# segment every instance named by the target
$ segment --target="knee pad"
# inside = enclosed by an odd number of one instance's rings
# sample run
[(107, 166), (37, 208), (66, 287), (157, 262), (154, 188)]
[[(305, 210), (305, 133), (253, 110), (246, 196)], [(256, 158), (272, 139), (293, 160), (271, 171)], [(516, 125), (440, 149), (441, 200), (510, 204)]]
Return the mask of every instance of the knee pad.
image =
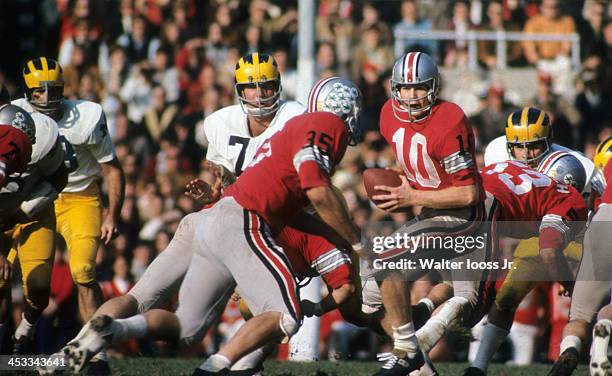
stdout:
[(50, 293), (50, 284), (51, 268), (45, 264), (41, 264), (29, 273), (25, 282), (24, 291), (25, 299), (31, 307), (37, 310), (44, 310), (48, 304)]
[(78, 262), (70, 265), (71, 273), (73, 280), (76, 284), (82, 285), (86, 285), (95, 282), (95, 264), (93, 265), (89, 263), (82, 262)]
[(495, 298), (495, 304), (496, 308), (500, 311), (510, 311), (516, 309), (520, 303), (521, 300), (518, 300), (518, 296), (522, 296), (522, 291), (511, 286), (508, 286), (499, 290)]
[(291, 315), (285, 313), (281, 313), (281, 318), (280, 316), (279, 324), (280, 328), (286, 337), (283, 341), (283, 343), (293, 336), (298, 330), (300, 325)]

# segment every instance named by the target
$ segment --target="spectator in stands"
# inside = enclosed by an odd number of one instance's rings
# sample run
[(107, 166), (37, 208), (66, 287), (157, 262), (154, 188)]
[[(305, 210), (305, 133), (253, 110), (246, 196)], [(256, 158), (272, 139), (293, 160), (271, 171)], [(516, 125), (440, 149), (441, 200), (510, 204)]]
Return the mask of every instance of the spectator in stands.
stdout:
[(584, 135), (596, 136), (602, 128), (604, 122), (612, 117), (612, 108), (610, 104), (612, 99), (610, 93), (604, 92), (604, 85), (603, 68), (600, 64), (599, 66), (583, 69), (579, 75), (579, 93), (576, 97), (575, 101), (575, 105), (581, 115), (581, 133)]
[(141, 278), (149, 264), (150, 264), (153, 258), (153, 248), (151, 243), (145, 242), (141, 242), (135, 246), (133, 252), (133, 256), (130, 270), (135, 282), (137, 282)]
[(363, 73), (367, 69), (375, 73), (377, 77), (376, 81), (393, 63), (395, 59), (393, 53), (392, 47), (381, 42), (381, 32), (376, 25), (374, 25), (364, 30), (361, 38), (361, 43), (354, 49), (351, 70), (351, 77), (354, 82), (359, 82)]
[(584, 2), (583, 13), (584, 22), (579, 25), (581, 51), (582, 58), (594, 55), (604, 56), (605, 44), (603, 36), (603, 28), (606, 15), (606, 2), (599, 0), (588, 0)]
[(160, 42), (157, 38), (148, 36), (147, 26), (148, 26), (145, 18), (139, 16), (133, 18), (132, 25), (132, 32), (123, 34), (118, 38), (117, 43), (120, 46), (124, 48), (129, 62), (133, 64), (146, 60), (153, 61), (155, 53), (160, 46)]
[[(531, 64), (536, 65), (539, 70), (548, 72), (553, 75), (556, 79), (554, 83), (554, 91), (561, 95), (567, 95), (572, 93), (571, 77), (571, 67), (569, 57), (571, 49), (571, 41), (525, 41), (522, 43), (526, 60)], [(534, 16), (527, 21), (524, 27), (524, 33), (549, 34), (569, 34), (574, 33), (576, 29), (574, 22), (570, 16), (561, 14), (560, 4), (558, 0), (543, 0), (540, 7), (540, 14)]]
[(278, 70), (282, 78), (283, 89), (281, 93), (281, 99), (286, 100), (295, 100), (296, 96), (296, 91), (298, 82), (297, 71), (290, 66), (289, 65), (289, 54), (287, 50), (282, 48), (278, 48), (272, 54), (275, 61), (277, 62)]
[(416, 41), (399, 37), (403, 32), (410, 31), (416, 31), (425, 33), (433, 29), (431, 20), (424, 18), (420, 18), (418, 4), (417, 0), (403, 0), (400, 9), (402, 20), (393, 26), (393, 31), (395, 39), (394, 49), (395, 57), (397, 58), (410, 51), (418, 51), (425, 52), (432, 56), (437, 57), (438, 53), (437, 42), (433, 40), (420, 40)]
[[(479, 29), (483, 31), (516, 31), (520, 30), (518, 26), (510, 22), (506, 22), (503, 17), (503, 5), (501, 1), (491, 1), (487, 7), (486, 16), (486, 23)], [(495, 69), (498, 63), (497, 56), (497, 43), (494, 41), (480, 40), (478, 44), (479, 61), (481, 65), (488, 69)], [(523, 59), (522, 50), (519, 43), (515, 42), (507, 42), (506, 55), (506, 61), (508, 65), (512, 66), (521, 64)]]
[(178, 106), (168, 102), (165, 89), (160, 85), (156, 85), (152, 87), (151, 100), (151, 106), (145, 111), (143, 121), (151, 140), (156, 144), (160, 138), (162, 133), (172, 124), (178, 113)]
[(337, 73), (337, 66), (336, 53), (334, 49), (334, 45), (329, 42), (323, 42), (318, 45), (316, 56), (316, 72), (318, 79), (335, 75), (342, 75), (339, 73)]
[(582, 136), (578, 127), (580, 119), (580, 115), (569, 101), (568, 102), (565, 98), (554, 93), (552, 89), (552, 84), (553, 78), (549, 73), (543, 72), (538, 72), (538, 79), (537, 90), (533, 99), (530, 101), (533, 106), (541, 109), (547, 112), (551, 119), (554, 129), (554, 137), (556, 143), (573, 149), (580, 149)]
[(129, 76), (125, 82), (119, 94), (122, 101), (127, 104), (127, 115), (130, 121), (140, 125), (146, 109), (151, 105), (151, 93), (154, 70), (148, 62), (144, 61), (139, 64), (134, 65)]
[(179, 84), (178, 80), (179, 76), (178, 70), (171, 64), (172, 58), (168, 55), (168, 51), (160, 47), (155, 54), (155, 58), (152, 65), (155, 71), (153, 76), (153, 80), (161, 85), (164, 89), (166, 93), (166, 98), (167, 102), (172, 103), (176, 102), (179, 98)]
[(518, 109), (518, 108), (506, 102), (504, 97), (505, 91), (501, 85), (495, 83), (490, 85), (485, 95), (485, 105), (483, 109), (470, 119), (478, 134), (478, 139), (477, 144), (485, 146), (494, 139), (504, 134), (504, 129), (508, 114)]
[(444, 65), (448, 67), (458, 66), (459, 67), (466, 67), (468, 59), (468, 41), (463, 37), (467, 32), (473, 28), (469, 17), (470, 11), (470, 4), (466, 1), (456, 1), (453, 6), (452, 18), (446, 27), (447, 30), (454, 31), (459, 36), (453, 41), (444, 42)]
[(345, 70), (351, 57), (351, 46), (353, 25), (350, 19), (350, 12), (345, 8), (341, 8), (341, 4), (340, 0), (321, 0), (319, 10), (319, 15), (316, 20), (316, 34), (318, 42), (324, 42), (331, 43), (337, 65), (338, 73), (341, 76), (345, 76)]
[(217, 67), (220, 68), (226, 60), (227, 56), (228, 49), (227, 45), (224, 44), (222, 30), (219, 24), (214, 22), (209, 25), (207, 37), (205, 43), (205, 55), (207, 60)]
[(85, 18), (76, 19), (71, 34), (62, 42), (59, 53), (58, 61), (60, 65), (65, 66), (69, 64), (71, 60), (72, 52), (75, 46), (79, 46), (83, 49), (84, 59), (83, 64), (87, 67), (97, 65), (97, 61), (100, 47), (100, 35), (92, 30), (91, 20)]
[(375, 3), (371, 1), (365, 1), (362, 6), (361, 15), (362, 21), (353, 29), (353, 44), (355, 45), (360, 43), (363, 32), (373, 26), (376, 26), (380, 33), (380, 41), (384, 44), (391, 44), (393, 40), (393, 36), (388, 25), (380, 20), (380, 13)]

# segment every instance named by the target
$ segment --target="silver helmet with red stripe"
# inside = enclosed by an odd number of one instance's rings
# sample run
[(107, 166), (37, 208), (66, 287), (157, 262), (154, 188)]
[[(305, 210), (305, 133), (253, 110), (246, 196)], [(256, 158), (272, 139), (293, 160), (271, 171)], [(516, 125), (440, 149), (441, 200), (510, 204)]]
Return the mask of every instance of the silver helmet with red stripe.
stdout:
[(362, 94), (358, 87), (352, 82), (346, 79), (338, 77), (329, 77), (318, 81), (313, 87), (310, 92), (308, 100), (308, 112), (324, 111), (333, 113), (341, 118), (348, 127), (350, 140), (349, 145), (355, 145), (359, 142), (362, 131), (359, 118), (362, 108)]
[(580, 193), (583, 191), (587, 183), (587, 174), (584, 167), (577, 157), (565, 151), (555, 151), (546, 155), (538, 165), (537, 170), (562, 184), (570, 185), (577, 189)]
[[(392, 98), (392, 105), (394, 116), (399, 120), (403, 122), (415, 122), (424, 120), (431, 114), (432, 108), (437, 98), (440, 87), (440, 77), (437, 65), (433, 59), (427, 54), (420, 52), (409, 52), (398, 59), (395, 63), (392, 72), (390, 83)], [(412, 93), (402, 96), (401, 89), (406, 88), (424, 89), (425, 95), (418, 96)]]

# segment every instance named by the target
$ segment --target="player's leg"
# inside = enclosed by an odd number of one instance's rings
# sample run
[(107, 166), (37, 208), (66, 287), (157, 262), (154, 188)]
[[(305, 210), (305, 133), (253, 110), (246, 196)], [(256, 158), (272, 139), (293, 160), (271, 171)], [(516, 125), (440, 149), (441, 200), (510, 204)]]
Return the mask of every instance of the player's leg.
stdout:
[(28, 352), (27, 344), (33, 338), (35, 325), (49, 302), (51, 275), (55, 245), (55, 217), (51, 207), (38, 215), (35, 219), (30, 222), (18, 225), (14, 235), (14, 243), (22, 271), (22, 281), (26, 303), (22, 319), (15, 332), (15, 353)]
[(102, 205), (99, 196), (99, 190), (96, 184), (93, 184), (83, 192), (75, 193), (62, 193), (55, 203), (58, 233), (62, 235), (66, 242), (69, 254), (69, 264), (72, 276), (77, 288), (79, 312), (84, 323), (89, 320), (103, 301), (101, 289), (95, 278), (95, 259), (101, 240)]
[(523, 299), (539, 282), (533, 281), (538, 274), (544, 272), (538, 258), (515, 258), (513, 261), (516, 269), (511, 269), (497, 293), (493, 304), (488, 311), (488, 319), (482, 330), (481, 340), (475, 360), (472, 365), (486, 373), (491, 360), (501, 344), (505, 340), (509, 333), (517, 307)]
[(612, 260), (609, 255), (609, 245), (612, 241), (612, 235), (609, 230), (609, 221), (612, 221), (612, 206), (607, 205), (601, 207), (595, 215), (586, 231), (583, 246), (583, 254), (572, 295), (569, 317), (569, 322), (563, 330), (563, 339), (560, 345), (560, 356), (553, 366), (550, 375), (557, 376), (570, 375), (577, 366), (579, 355), (584, 345), (589, 339), (589, 328), (596, 318), (597, 312), (609, 296), (610, 290), (608, 281), (612, 267)]
[[(234, 240), (231, 254), (218, 255), (228, 267), (237, 283), (236, 290), (246, 301), (255, 316), (241, 327), (236, 334), (216, 355), (228, 359), (232, 364), (248, 353), (270, 342), (278, 342), (284, 338), (292, 336), (298, 329), (301, 315), (297, 293), (297, 288), (289, 262), (282, 249), (274, 241), (263, 221), (256, 214), (242, 210), (243, 228), (243, 238)], [(213, 365), (214, 359), (210, 359), (204, 365), (205, 370), (214, 371), (206, 368)], [(228, 210), (235, 210), (235, 204), (232, 200), (227, 203)], [(245, 263), (249, 265), (249, 270), (244, 270)]]

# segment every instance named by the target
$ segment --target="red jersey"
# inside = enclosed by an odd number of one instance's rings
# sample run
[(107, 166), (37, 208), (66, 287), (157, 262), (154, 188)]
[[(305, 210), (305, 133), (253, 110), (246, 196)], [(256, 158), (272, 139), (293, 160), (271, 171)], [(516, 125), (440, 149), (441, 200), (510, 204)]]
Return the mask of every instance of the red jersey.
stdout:
[(559, 183), (553, 179), (517, 161), (508, 161), (489, 165), (480, 171), (485, 191), (494, 196), (498, 203), (496, 221), (506, 221), (499, 228), (499, 232), (511, 237), (522, 239), (540, 235), (540, 248), (553, 248), (564, 247), (571, 238), (584, 227), (587, 216), (587, 210), (586, 205), (580, 193), (572, 186)]
[(448, 102), (442, 101), (433, 107), (432, 113), (423, 121), (407, 123), (399, 120), (393, 114), (392, 103), (391, 99), (386, 102), (381, 111), (380, 118), (380, 132), (386, 140), (392, 146), (397, 160), (414, 188), (421, 190), (437, 190), (457, 186), (479, 184), (479, 179), (475, 156), (474, 137), (472, 129), (464, 113), (458, 105)]
[(286, 123), (285, 127), (274, 135), (263, 144), (248, 167), (234, 183), (225, 190), (224, 196), (232, 196), (243, 208), (258, 213), (274, 230), (279, 230), (300, 210), (310, 204), (305, 190), (317, 187), (331, 185), (330, 178), (337, 163), (341, 161), (348, 144), (348, 132), (344, 123), (338, 116), (327, 112), (315, 112), (301, 115), (293, 118)]
[(604, 204), (612, 204), (612, 167), (612, 163), (608, 163), (604, 169), (603, 173), (605, 182), (606, 182), (606, 186), (600, 199), (599, 205)]
[(4, 185), (5, 177), (11, 174), (23, 172), (30, 161), (32, 150), (32, 145), (30, 140), (24, 132), (10, 125), (0, 125), (0, 188)]
[(335, 289), (352, 282), (352, 274), (351, 261), (348, 254), (337, 248), (323, 237), (305, 233), (287, 226), (274, 238), (281, 247), (282, 247), (286, 254), (296, 275), (306, 277), (315, 277), (320, 275), (328, 286)]

